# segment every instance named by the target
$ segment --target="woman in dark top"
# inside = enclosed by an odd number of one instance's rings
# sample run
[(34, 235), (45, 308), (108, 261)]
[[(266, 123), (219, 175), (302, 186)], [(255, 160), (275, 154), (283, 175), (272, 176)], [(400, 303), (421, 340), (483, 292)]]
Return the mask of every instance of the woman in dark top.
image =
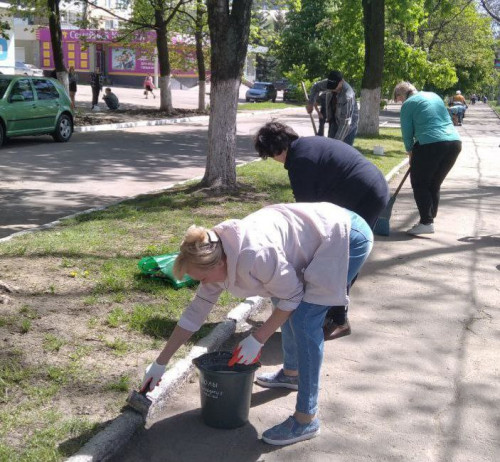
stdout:
[(69, 94), (70, 96), (72, 109), (75, 109), (75, 97), (77, 90), (77, 75), (73, 66), (70, 66), (68, 75), (69, 83)]
[[(388, 203), (390, 197), (388, 184), (380, 170), (353, 147), (341, 141), (324, 137), (301, 137), (290, 127), (274, 120), (260, 128), (254, 140), (255, 148), (262, 159), (269, 157), (283, 164), (288, 173), (294, 197), (297, 202), (330, 202), (353, 211), (362, 217), (373, 230), (379, 215)], [(350, 326), (347, 316), (347, 307), (341, 306), (330, 309), (324, 327), (325, 341), (351, 334)]]

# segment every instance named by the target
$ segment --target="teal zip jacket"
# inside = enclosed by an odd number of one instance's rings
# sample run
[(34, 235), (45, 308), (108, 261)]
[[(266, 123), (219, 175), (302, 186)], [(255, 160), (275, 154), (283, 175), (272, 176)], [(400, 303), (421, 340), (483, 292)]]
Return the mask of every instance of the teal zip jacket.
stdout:
[(445, 141), (460, 141), (460, 137), (453, 124), (448, 111), (444, 103), (440, 97), (434, 93), (430, 92), (419, 92), (409, 97), (403, 104), (400, 113), (401, 129), (406, 152), (410, 152), (417, 141), (421, 145)]

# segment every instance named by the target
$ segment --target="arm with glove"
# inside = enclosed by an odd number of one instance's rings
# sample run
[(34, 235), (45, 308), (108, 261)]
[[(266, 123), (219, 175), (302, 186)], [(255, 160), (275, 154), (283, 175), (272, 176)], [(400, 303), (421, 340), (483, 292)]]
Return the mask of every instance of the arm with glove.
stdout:
[(286, 311), (276, 308), (268, 319), (264, 323), (261, 327), (241, 341), (235, 349), (232, 357), (228, 364), (230, 367), (237, 363), (242, 364), (252, 364), (258, 361), (260, 357), (262, 348), (271, 335), (285, 322), (292, 313), (292, 311)]
[(156, 360), (148, 366), (145, 372), (141, 388), (141, 392), (148, 391), (152, 391), (159, 383), (166, 369), (166, 366), (171, 358), (180, 347), (190, 338), (193, 333), (177, 325), (169, 339), (165, 347)]
[(237, 363), (244, 364), (251, 364), (258, 361), (263, 345), (271, 336), (288, 318), (299, 304), (303, 297), (303, 284), (297, 277), (295, 270), (283, 253), (275, 248), (266, 248), (252, 255), (252, 267), (249, 272), (251, 277), (260, 281), (270, 294), (279, 299), (277, 306), (267, 320), (254, 332), (240, 342), (233, 352), (233, 356), (227, 365), (232, 366)]

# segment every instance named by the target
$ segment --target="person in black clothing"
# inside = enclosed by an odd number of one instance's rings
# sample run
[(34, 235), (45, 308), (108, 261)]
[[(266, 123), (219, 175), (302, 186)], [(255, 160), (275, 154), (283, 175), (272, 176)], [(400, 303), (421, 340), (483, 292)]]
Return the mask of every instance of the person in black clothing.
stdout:
[(99, 109), (98, 108), (98, 102), (99, 94), (102, 88), (102, 79), (100, 73), (96, 71), (97, 72), (92, 72), (90, 75), (90, 84), (92, 91), (92, 104), (91, 111), (95, 108)]
[(78, 78), (74, 68), (74, 66), (70, 66), (68, 73), (69, 85), (69, 91), (72, 109), (76, 108), (75, 98), (77, 90), (77, 86)]
[[(297, 202), (329, 202), (348, 209), (360, 215), (373, 230), (380, 214), (387, 204), (390, 196), (388, 184), (380, 170), (353, 147), (341, 141), (330, 138), (314, 136), (310, 137), (300, 137), (291, 127), (273, 120), (260, 128), (254, 139), (254, 146), (260, 157), (264, 159), (269, 157), (283, 164), (288, 173), (294, 197)], [(347, 307), (340, 306), (331, 308), (325, 321), (324, 329), (325, 341), (351, 334), (350, 326), (347, 316)]]

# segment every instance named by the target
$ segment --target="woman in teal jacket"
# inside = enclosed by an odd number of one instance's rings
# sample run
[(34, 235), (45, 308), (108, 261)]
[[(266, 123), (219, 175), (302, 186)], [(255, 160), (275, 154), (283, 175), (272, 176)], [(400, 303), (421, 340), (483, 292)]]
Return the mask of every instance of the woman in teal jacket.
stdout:
[(440, 196), (440, 189), (441, 185), (454, 164), (462, 148), (460, 137), (453, 124), (446, 106), (439, 96), (431, 92), (418, 92), (410, 82), (402, 82), (395, 86), (394, 95), (394, 101), (403, 103), (400, 114), (401, 128), (405, 148), (410, 158), (410, 178), (415, 200), (420, 214), (420, 221), (406, 232), (415, 235), (434, 233), (434, 220), (437, 214)]

